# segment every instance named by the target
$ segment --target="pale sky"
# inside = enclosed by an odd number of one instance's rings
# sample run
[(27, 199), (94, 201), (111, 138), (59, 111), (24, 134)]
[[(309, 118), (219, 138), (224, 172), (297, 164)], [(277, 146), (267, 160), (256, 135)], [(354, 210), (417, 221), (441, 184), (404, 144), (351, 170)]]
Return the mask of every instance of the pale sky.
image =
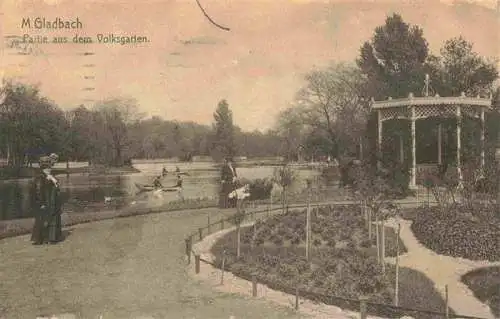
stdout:
[[(499, 26), (495, 0), (457, 3), (433, 0), (425, 1), (284, 1), (200, 0), (208, 14), (218, 23), (231, 28), (229, 32), (216, 28), (205, 18), (194, 0), (114, 1), (54, 0), (38, 1), (2, 0), (0, 25), (3, 35), (47, 35), (50, 42), (54, 36), (68, 36), (70, 41), (76, 34), (93, 37), (95, 41), (98, 33), (106, 34), (147, 36), (151, 42), (137, 45), (81, 44), (38, 44), (39, 48), (46, 53), (36, 56), (11, 55), (14, 49), (5, 49), (2, 61), (5, 76), (23, 76), (22, 81), (40, 84), (41, 92), (66, 110), (87, 103), (85, 99), (101, 99), (122, 96), (137, 98), (142, 111), (150, 115), (158, 115), (168, 119), (211, 124), (218, 100), (227, 99), (234, 115), (235, 124), (246, 130), (265, 129), (273, 125), (277, 114), (291, 103), (302, 84), (303, 75), (315, 67), (320, 67), (335, 61), (354, 61), (362, 44), (372, 36), (374, 28), (384, 23), (386, 16), (396, 12), (401, 14), (406, 22), (421, 25), (432, 52), (437, 53), (444, 40), (461, 35), (474, 44), (474, 49), (482, 55), (493, 57), (499, 56)], [(56, 30), (46, 31), (21, 29), (22, 17), (43, 17), (51, 21), (58, 17), (68, 20), (79, 18), (84, 29), (66, 31)], [(84, 91), (84, 87), (94, 87), (96, 91)], [(86, 75), (95, 76), (95, 80), (83, 79)], [(77, 55), (85, 52), (95, 52), (89, 56)], [(84, 64), (94, 64), (95, 68), (85, 68)]]

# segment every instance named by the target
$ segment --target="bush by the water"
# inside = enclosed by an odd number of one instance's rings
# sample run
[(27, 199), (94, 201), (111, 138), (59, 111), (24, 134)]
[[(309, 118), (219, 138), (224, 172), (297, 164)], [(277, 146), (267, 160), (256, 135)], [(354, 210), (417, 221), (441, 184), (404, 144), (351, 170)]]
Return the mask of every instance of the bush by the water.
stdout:
[(250, 188), (250, 196), (247, 200), (263, 200), (269, 198), (273, 187), (273, 184), (271, 180), (267, 178), (252, 180), (245, 179), (241, 179), (238, 183), (240, 187), (244, 185), (248, 184)]
[(473, 212), (468, 212), (458, 205), (446, 212), (435, 207), (425, 208), (420, 208), (413, 214), (414, 221), (411, 227), (416, 237), (423, 245), (439, 254), (456, 257), (460, 257), (472, 260), (479, 260), (500, 261), (500, 219), (497, 214), (485, 212), (479, 209)]
[(462, 276), (462, 282), (466, 284), (472, 291), (476, 297), (484, 303), (488, 305), (496, 318), (500, 318), (500, 266), (495, 267), (487, 267), (478, 269), (470, 272)]
[[(256, 274), (260, 283), (264, 283), (272, 288), (294, 294), (296, 285), (300, 285), (302, 293), (313, 299), (316, 293), (329, 297), (320, 301), (351, 310), (359, 310), (359, 305), (354, 301), (346, 301), (345, 298), (356, 300), (362, 295), (368, 295), (373, 303), (392, 304), (394, 295), (394, 268), (388, 264), (385, 275), (377, 261), (375, 248), (369, 240), (365, 222), (359, 208), (352, 206), (333, 206), (320, 208), (311, 215), (312, 246), (310, 263), (305, 258), (305, 233), (306, 211), (290, 211), (286, 214), (272, 217), (265, 221), (258, 221), (255, 226), (246, 227), (241, 230), (242, 242), (240, 259), (236, 259), (236, 232), (228, 233), (213, 246), (212, 252), (216, 257), (216, 265), (221, 267), (221, 253), (226, 252), (225, 264), (228, 270), (241, 277), (247, 279)], [(400, 273), (400, 304), (406, 307), (443, 312), (444, 304), (439, 294), (433, 288), (433, 284), (425, 276), (412, 270), (403, 268)], [(389, 307), (373, 307), (368, 310), (374, 314), (389, 316), (398, 315), (416, 315), (412, 312), (392, 311)], [(394, 256), (398, 238), (392, 229), (387, 228), (387, 256)], [(400, 253), (406, 252), (405, 246), (400, 242)], [(421, 314), (416, 317), (426, 317)]]

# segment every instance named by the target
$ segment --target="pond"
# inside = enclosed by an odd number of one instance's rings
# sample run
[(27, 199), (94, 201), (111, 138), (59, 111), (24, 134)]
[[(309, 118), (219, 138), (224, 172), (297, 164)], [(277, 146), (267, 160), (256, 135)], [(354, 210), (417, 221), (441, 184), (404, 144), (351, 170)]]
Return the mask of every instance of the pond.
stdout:
[[(108, 209), (119, 209), (134, 203), (140, 202), (147, 203), (152, 200), (152, 192), (140, 192), (134, 183), (151, 184), (155, 176), (160, 175), (163, 167), (169, 172), (174, 172), (177, 166), (183, 172), (187, 172), (189, 176), (183, 176), (183, 194), (185, 199), (210, 198), (216, 198), (219, 188), (219, 170), (214, 164), (209, 162), (180, 163), (149, 161), (141, 161), (133, 164), (141, 172), (122, 175), (76, 174), (56, 176), (60, 183), (65, 204), (63, 210), (68, 213), (77, 212), (84, 212)], [(31, 179), (20, 179), (18, 180), (0, 181), (0, 220), (4, 220), (33, 217), (31, 199)], [(272, 177), (276, 166), (237, 167), (238, 177), (254, 180), (260, 178)], [(298, 174), (298, 181), (296, 188), (305, 187), (305, 182), (299, 182), (308, 177), (317, 176), (320, 172), (310, 169), (299, 169)], [(165, 202), (179, 200), (177, 192), (165, 192), (157, 196), (153, 200)], [(164, 186), (174, 186), (176, 182), (176, 173), (170, 173), (161, 181)], [(78, 167), (86, 164), (78, 163), (70, 163), (70, 167)], [(66, 164), (60, 163), (57, 165), (64, 169)]]

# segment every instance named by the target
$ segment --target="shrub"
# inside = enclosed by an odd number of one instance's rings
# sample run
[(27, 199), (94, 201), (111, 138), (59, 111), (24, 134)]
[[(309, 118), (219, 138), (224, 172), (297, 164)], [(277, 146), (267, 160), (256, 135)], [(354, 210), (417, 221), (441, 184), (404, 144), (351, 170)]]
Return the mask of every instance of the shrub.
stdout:
[(273, 185), (272, 181), (268, 177), (263, 179), (259, 179), (253, 180), (243, 179), (239, 180), (238, 185), (240, 187), (244, 185), (248, 184), (250, 189), (250, 196), (247, 200), (260, 200), (269, 199), (272, 191)]
[(500, 260), (500, 250), (498, 238), (500, 238), (500, 229), (498, 216), (491, 216), (488, 218), (463, 213), (457, 205), (452, 212), (444, 213), (435, 208), (420, 209), (411, 228), (417, 238), (423, 245), (439, 254), (475, 260), (483, 260), (496, 261)]
[(476, 297), (483, 302), (489, 305), (495, 317), (500, 317), (500, 266), (495, 267), (487, 267), (474, 270), (462, 276), (461, 280), (471, 289)]

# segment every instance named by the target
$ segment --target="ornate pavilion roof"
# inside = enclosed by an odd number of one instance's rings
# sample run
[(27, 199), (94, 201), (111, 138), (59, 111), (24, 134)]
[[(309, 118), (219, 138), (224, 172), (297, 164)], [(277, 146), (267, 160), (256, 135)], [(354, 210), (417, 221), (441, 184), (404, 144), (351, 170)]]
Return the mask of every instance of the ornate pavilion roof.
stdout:
[(414, 106), (436, 106), (441, 105), (445, 106), (456, 105), (465, 105), (473, 107), (485, 107), (490, 109), (492, 105), (492, 98), (470, 97), (466, 97), (464, 93), (459, 97), (441, 97), (438, 95), (433, 96), (415, 97), (410, 93), (409, 98), (392, 99), (390, 96), (388, 100), (380, 101), (374, 101), (372, 98), (371, 107), (372, 110), (391, 108)]

